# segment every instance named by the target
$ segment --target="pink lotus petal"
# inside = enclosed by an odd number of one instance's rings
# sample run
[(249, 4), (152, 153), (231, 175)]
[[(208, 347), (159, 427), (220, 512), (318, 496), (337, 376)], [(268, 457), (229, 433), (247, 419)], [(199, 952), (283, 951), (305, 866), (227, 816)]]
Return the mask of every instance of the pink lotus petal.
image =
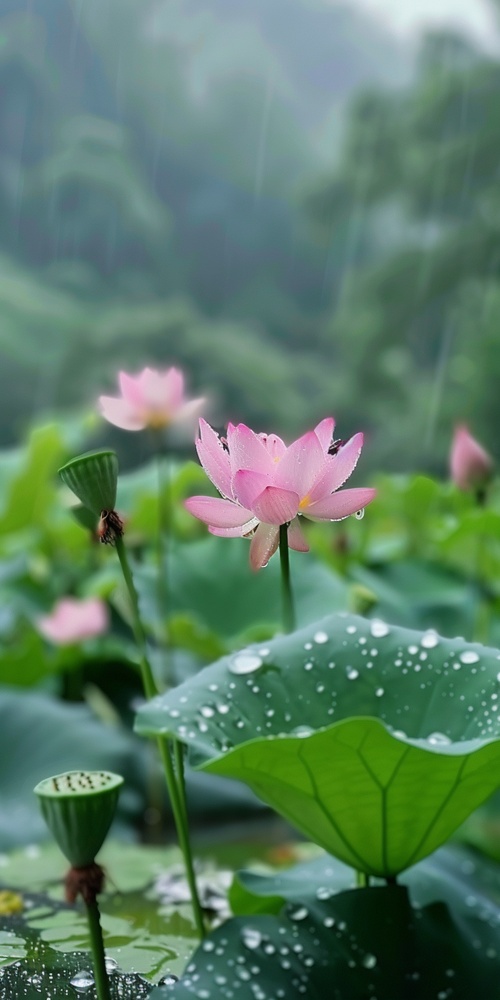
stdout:
[(252, 511), (261, 521), (271, 525), (279, 525), (284, 524), (291, 520), (297, 514), (299, 506), (299, 495), (295, 492), (270, 486), (265, 488), (263, 492), (252, 502)]
[(203, 397), (194, 399), (180, 405), (174, 413), (172, 419), (175, 423), (184, 422), (188, 422), (193, 417), (197, 416), (202, 408), (205, 404), (207, 400)]
[(99, 396), (99, 403), (101, 412), (105, 419), (112, 424), (122, 429), (130, 431), (138, 431), (144, 429), (147, 425), (145, 420), (139, 411), (131, 407), (127, 401), (119, 398), (104, 396)]
[(325, 418), (315, 427), (314, 431), (319, 441), (324, 452), (327, 453), (332, 441), (333, 433), (335, 425), (335, 422), (333, 418)]
[(214, 485), (226, 498), (232, 499), (231, 471), (229, 454), (224, 448), (218, 435), (205, 420), (199, 419), (200, 437), (196, 442), (197, 453), (203, 468)]
[(184, 505), (189, 512), (209, 526), (217, 528), (233, 528), (240, 527), (253, 518), (253, 513), (230, 500), (205, 496), (194, 496), (184, 501)]
[(255, 571), (266, 566), (272, 556), (276, 552), (279, 542), (279, 531), (278, 527), (268, 524), (260, 524), (255, 533), (252, 539), (250, 547), (250, 566)]
[(309, 547), (302, 530), (298, 517), (295, 517), (290, 524), (288, 530), (288, 544), (293, 549), (300, 552), (309, 552)]
[(372, 501), (376, 494), (376, 490), (371, 488), (343, 489), (303, 509), (302, 513), (307, 517), (313, 520), (340, 520), (367, 506)]
[(270, 485), (269, 476), (261, 473), (248, 470), (239, 470), (234, 476), (232, 483), (233, 492), (235, 497), (241, 504), (249, 509), (253, 509), (253, 504), (257, 497)]
[(258, 436), (262, 441), (267, 451), (270, 455), (273, 461), (281, 459), (287, 450), (285, 443), (279, 436), (272, 434), (265, 434), (261, 433)]
[(284, 489), (293, 491), (302, 496), (308, 493), (311, 487), (320, 474), (325, 464), (325, 455), (318, 439), (314, 431), (310, 431), (291, 444), (281, 461), (275, 467), (274, 484)]
[[(137, 377), (137, 383), (141, 393), (144, 406), (151, 410), (172, 413), (182, 401), (183, 376), (177, 370), (171, 369), (163, 374), (153, 369), (146, 367)], [(182, 381), (180, 395), (179, 392), (179, 375)], [(173, 371), (173, 377), (170, 376)]]
[(165, 372), (162, 377), (162, 385), (164, 397), (168, 399), (172, 411), (175, 411), (183, 405), (184, 399), (184, 374), (178, 369), (172, 367)]
[(246, 469), (266, 474), (271, 474), (275, 466), (272, 458), (261, 439), (249, 428), (242, 423), (235, 427), (230, 424), (227, 431), (227, 437), (232, 471), (234, 475), (239, 469)]
[(68, 645), (78, 643), (101, 634), (108, 628), (108, 610), (104, 602), (97, 598), (80, 599), (68, 597), (58, 601), (50, 615), (40, 617), (36, 623), (42, 635), (50, 641), (58, 645)]
[(351, 475), (358, 461), (363, 445), (363, 433), (357, 433), (340, 448), (336, 455), (327, 457), (327, 462), (324, 473), (313, 486), (308, 495), (310, 503), (316, 502), (337, 490)]
[(119, 372), (118, 380), (123, 400), (128, 403), (134, 408), (143, 410), (146, 404), (146, 398), (140, 383), (140, 376), (131, 376), (124, 372)]
[(256, 527), (258, 526), (259, 522), (257, 518), (254, 518), (245, 524), (239, 527), (233, 528), (216, 528), (210, 525), (208, 529), (211, 534), (221, 537), (242, 537), (251, 534)]

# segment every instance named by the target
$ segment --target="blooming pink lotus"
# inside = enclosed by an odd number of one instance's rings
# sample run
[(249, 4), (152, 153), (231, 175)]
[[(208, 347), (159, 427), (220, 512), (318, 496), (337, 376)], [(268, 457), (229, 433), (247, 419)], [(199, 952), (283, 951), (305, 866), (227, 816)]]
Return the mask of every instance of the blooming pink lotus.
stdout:
[(71, 597), (66, 597), (58, 601), (49, 615), (41, 617), (37, 620), (37, 626), (43, 636), (56, 645), (67, 645), (79, 643), (87, 639), (101, 634), (108, 629), (108, 613), (106, 604), (98, 598), (79, 599)]
[(450, 455), (450, 469), (452, 478), (456, 485), (463, 491), (476, 490), (482, 490), (491, 476), (493, 469), (493, 459), (470, 433), (466, 425), (462, 424), (455, 428)]
[(280, 525), (288, 524), (288, 544), (298, 551), (309, 551), (299, 523), (298, 514), (313, 520), (340, 520), (362, 509), (374, 498), (376, 490), (369, 488), (339, 490), (355, 468), (363, 443), (363, 435), (359, 432), (346, 442), (332, 442), (334, 419), (326, 418), (313, 429), (287, 447), (280, 437), (275, 435), (257, 434), (244, 424), (228, 426), (226, 442), (204, 420), (200, 419), (200, 437), (196, 443), (199, 459), (209, 477), (223, 497), (195, 496), (185, 501), (186, 508), (195, 516), (207, 524), (212, 534), (228, 537), (252, 535), (249, 564), (256, 570), (265, 566), (278, 547)]
[(147, 427), (157, 429), (185, 421), (198, 413), (204, 402), (202, 398), (187, 401), (184, 392), (184, 377), (181, 371), (173, 367), (162, 373), (147, 367), (135, 377), (120, 371), (119, 378), (121, 397), (100, 396), (99, 401), (102, 414), (107, 421), (124, 430), (135, 431), (143, 430)]

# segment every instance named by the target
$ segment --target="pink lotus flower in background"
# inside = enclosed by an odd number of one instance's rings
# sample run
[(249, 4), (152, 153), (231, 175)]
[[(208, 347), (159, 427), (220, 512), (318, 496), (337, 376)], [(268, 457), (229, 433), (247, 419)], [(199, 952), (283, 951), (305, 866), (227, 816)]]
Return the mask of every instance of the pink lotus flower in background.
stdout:
[(480, 491), (485, 487), (492, 474), (494, 465), (492, 458), (471, 434), (464, 423), (455, 428), (450, 455), (450, 466), (451, 476), (456, 485), (463, 491), (475, 490)]
[(157, 429), (180, 423), (199, 413), (205, 399), (186, 400), (184, 392), (184, 377), (181, 371), (173, 367), (162, 373), (147, 367), (135, 377), (124, 372), (119, 372), (120, 397), (100, 396), (99, 403), (103, 417), (114, 425), (128, 431), (139, 431), (147, 427)]
[(228, 426), (226, 442), (204, 420), (200, 419), (200, 437), (196, 443), (199, 459), (207, 474), (223, 497), (196, 496), (185, 500), (185, 507), (195, 516), (207, 524), (212, 534), (228, 537), (252, 535), (250, 563), (254, 570), (264, 567), (279, 545), (279, 526), (289, 523), (288, 538), (290, 547), (298, 551), (309, 551), (299, 523), (298, 514), (316, 521), (340, 520), (362, 509), (374, 498), (376, 490), (369, 488), (339, 490), (355, 468), (363, 443), (363, 435), (358, 433), (345, 443), (336, 442), (332, 448), (333, 418), (327, 418), (288, 447), (277, 435), (256, 434), (244, 424)]
[(107, 606), (103, 601), (97, 598), (79, 599), (71, 597), (66, 597), (58, 601), (50, 614), (39, 618), (36, 623), (39, 630), (44, 637), (56, 645), (68, 645), (78, 643), (101, 634), (107, 630), (109, 622)]

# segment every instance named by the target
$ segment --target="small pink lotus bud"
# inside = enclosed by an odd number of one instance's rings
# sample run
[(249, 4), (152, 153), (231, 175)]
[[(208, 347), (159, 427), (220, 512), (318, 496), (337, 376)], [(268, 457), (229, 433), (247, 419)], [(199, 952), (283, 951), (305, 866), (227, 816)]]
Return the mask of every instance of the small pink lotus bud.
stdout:
[(466, 425), (462, 424), (457, 426), (454, 433), (450, 455), (450, 466), (451, 476), (456, 485), (463, 491), (474, 491), (481, 493), (492, 475), (494, 464), (492, 458), (470, 433)]

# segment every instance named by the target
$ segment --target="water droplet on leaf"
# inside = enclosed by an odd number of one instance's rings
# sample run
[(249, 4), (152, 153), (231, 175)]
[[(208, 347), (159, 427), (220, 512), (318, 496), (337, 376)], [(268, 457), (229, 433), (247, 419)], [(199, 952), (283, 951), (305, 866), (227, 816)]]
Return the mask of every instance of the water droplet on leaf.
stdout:
[(427, 738), (427, 742), (434, 746), (444, 745), (448, 745), (452, 742), (450, 738), (444, 734), (440, 732), (432, 732)]
[(472, 664), (478, 662), (479, 656), (475, 651), (471, 650), (467, 650), (458, 655), (460, 660), (464, 664)]
[(236, 655), (230, 663), (229, 665), (229, 669), (232, 673), (240, 675), (250, 673), (258, 669), (262, 666), (262, 659), (258, 654), (249, 652), (244, 652)]
[(370, 631), (372, 636), (378, 638), (387, 636), (389, 633), (389, 628), (387, 624), (381, 620), (375, 618), (370, 624)]

